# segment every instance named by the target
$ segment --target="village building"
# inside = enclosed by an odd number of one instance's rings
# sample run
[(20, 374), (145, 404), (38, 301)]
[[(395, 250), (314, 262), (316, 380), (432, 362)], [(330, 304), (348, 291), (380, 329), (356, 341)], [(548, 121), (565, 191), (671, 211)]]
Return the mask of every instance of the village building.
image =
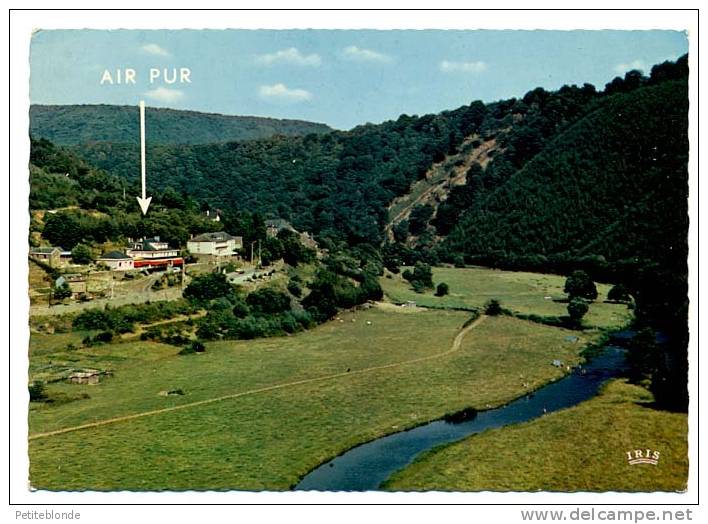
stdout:
[(211, 216), (210, 210), (206, 210), (205, 215), (208, 218), (215, 222), (219, 222), (221, 221), (219, 209), (215, 211), (214, 216)]
[(170, 247), (167, 242), (162, 241), (158, 236), (153, 238), (139, 239), (130, 243), (130, 247), (126, 251), (126, 255), (133, 259), (133, 265), (135, 269), (146, 268), (159, 268), (176, 266), (180, 266), (184, 263), (183, 259), (179, 254), (179, 249)]
[(238, 254), (235, 252), (243, 247), (243, 241), (241, 236), (234, 236), (222, 231), (201, 234), (190, 239), (187, 243), (187, 248), (189, 252), (196, 255), (232, 256)]
[(87, 276), (81, 273), (66, 273), (61, 275), (55, 280), (54, 285), (57, 289), (65, 284), (69, 287), (74, 297), (78, 296), (79, 294), (88, 292), (88, 283)]
[(35, 247), (30, 249), (29, 256), (34, 259), (45, 263), (52, 267), (58, 267), (68, 263), (71, 258), (71, 251), (66, 251), (58, 247), (47, 246), (45, 247)]
[(135, 269), (134, 263), (134, 259), (124, 253), (117, 251), (112, 251), (103, 255), (97, 259), (97, 262), (106, 266), (113, 271), (127, 271)]
[(126, 250), (126, 254), (132, 258), (153, 259), (161, 259), (175, 257), (179, 256), (179, 250), (176, 248), (171, 248), (167, 242), (161, 241), (159, 237), (153, 237), (155, 238), (141, 239), (131, 243), (129, 248)]
[(265, 221), (266, 233), (269, 237), (273, 237), (277, 236), (280, 231), (284, 230), (288, 230), (297, 233), (293, 226), (287, 221), (283, 219), (269, 219)]

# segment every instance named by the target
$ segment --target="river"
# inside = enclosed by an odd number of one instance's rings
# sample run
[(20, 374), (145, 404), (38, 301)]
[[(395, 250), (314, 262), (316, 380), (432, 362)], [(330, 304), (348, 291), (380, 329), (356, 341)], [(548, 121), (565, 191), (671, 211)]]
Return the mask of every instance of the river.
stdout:
[(453, 442), (488, 429), (529, 421), (548, 413), (576, 405), (596, 395), (602, 384), (620, 374), (624, 365), (624, 350), (616, 346), (608, 345), (599, 353), (564, 377), (541, 388), (532, 393), (497, 408), (470, 414), (460, 422), (438, 420), (404, 431), (392, 434), (358, 446), (319, 466), (304, 477), (296, 486), (295, 490), (346, 491), (361, 491), (376, 490), (394, 473), (409, 464), (421, 453), (440, 445)]

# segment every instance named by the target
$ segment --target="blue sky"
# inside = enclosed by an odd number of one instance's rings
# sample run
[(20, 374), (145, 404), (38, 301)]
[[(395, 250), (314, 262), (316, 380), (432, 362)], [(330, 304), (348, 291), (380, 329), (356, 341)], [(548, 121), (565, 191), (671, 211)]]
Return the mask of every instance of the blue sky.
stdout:
[[(685, 33), (673, 31), (563, 31), (479, 30), (475, 31), (269, 30), (190, 30), (174, 31), (104, 30), (55, 30), (37, 32), (32, 39), (30, 93), (32, 104), (136, 104), (143, 98), (147, 105), (229, 114), (292, 118), (323, 122), (342, 130), (367, 122), (377, 123), (404, 114), (414, 115), (452, 109), (479, 99), (487, 102), (521, 95), (537, 86), (554, 89), (566, 84), (592, 83), (600, 88), (615, 76), (635, 67), (647, 72), (654, 63), (676, 58), (689, 50)], [(189, 82), (168, 84), (161, 75), (165, 67), (171, 80), (173, 68), (189, 68)], [(117, 69), (135, 69), (135, 84), (117, 83)], [(159, 69), (161, 76), (149, 83), (149, 69)], [(102, 78), (106, 69), (110, 71), (113, 84)]]

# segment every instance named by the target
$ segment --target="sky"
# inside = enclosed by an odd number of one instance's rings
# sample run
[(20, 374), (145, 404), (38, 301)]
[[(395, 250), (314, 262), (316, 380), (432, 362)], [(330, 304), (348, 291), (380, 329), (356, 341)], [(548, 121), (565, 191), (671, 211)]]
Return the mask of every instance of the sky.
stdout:
[[(217, 113), (299, 119), (322, 122), (340, 130), (397, 118), (400, 114), (418, 115), (452, 109), (476, 100), (487, 102), (521, 96), (537, 86), (555, 90), (565, 84), (592, 83), (601, 90), (609, 80), (631, 69), (640, 69), (648, 74), (653, 64), (677, 58), (688, 51), (688, 40), (684, 32), (659, 30), (653, 31), (385, 30), (43, 30), (34, 33), (31, 45), (30, 100), (37, 104), (107, 104), (136, 105), (143, 99), (148, 107), (167, 107)], [(126, 69), (134, 70), (134, 82), (125, 82)]]

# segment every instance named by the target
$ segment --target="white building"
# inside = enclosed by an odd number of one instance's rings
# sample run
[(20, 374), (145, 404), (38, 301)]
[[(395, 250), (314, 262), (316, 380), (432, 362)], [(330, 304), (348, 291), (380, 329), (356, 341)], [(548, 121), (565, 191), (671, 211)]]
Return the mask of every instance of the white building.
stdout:
[(97, 259), (97, 262), (108, 266), (111, 270), (122, 271), (134, 270), (134, 259), (118, 251), (113, 251), (103, 255)]
[(205, 233), (188, 240), (187, 245), (189, 252), (195, 255), (206, 255), (229, 256), (236, 255), (235, 251), (242, 248), (243, 242), (241, 237), (230, 236), (227, 232), (219, 232)]
[(161, 241), (159, 237), (153, 237), (155, 238), (143, 239), (131, 243), (131, 247), (126, 250), (126, 254), (133, 259), (166, 259), (178, 257), (179, 253), (178, 249), (169, 247), (167, 242)]

